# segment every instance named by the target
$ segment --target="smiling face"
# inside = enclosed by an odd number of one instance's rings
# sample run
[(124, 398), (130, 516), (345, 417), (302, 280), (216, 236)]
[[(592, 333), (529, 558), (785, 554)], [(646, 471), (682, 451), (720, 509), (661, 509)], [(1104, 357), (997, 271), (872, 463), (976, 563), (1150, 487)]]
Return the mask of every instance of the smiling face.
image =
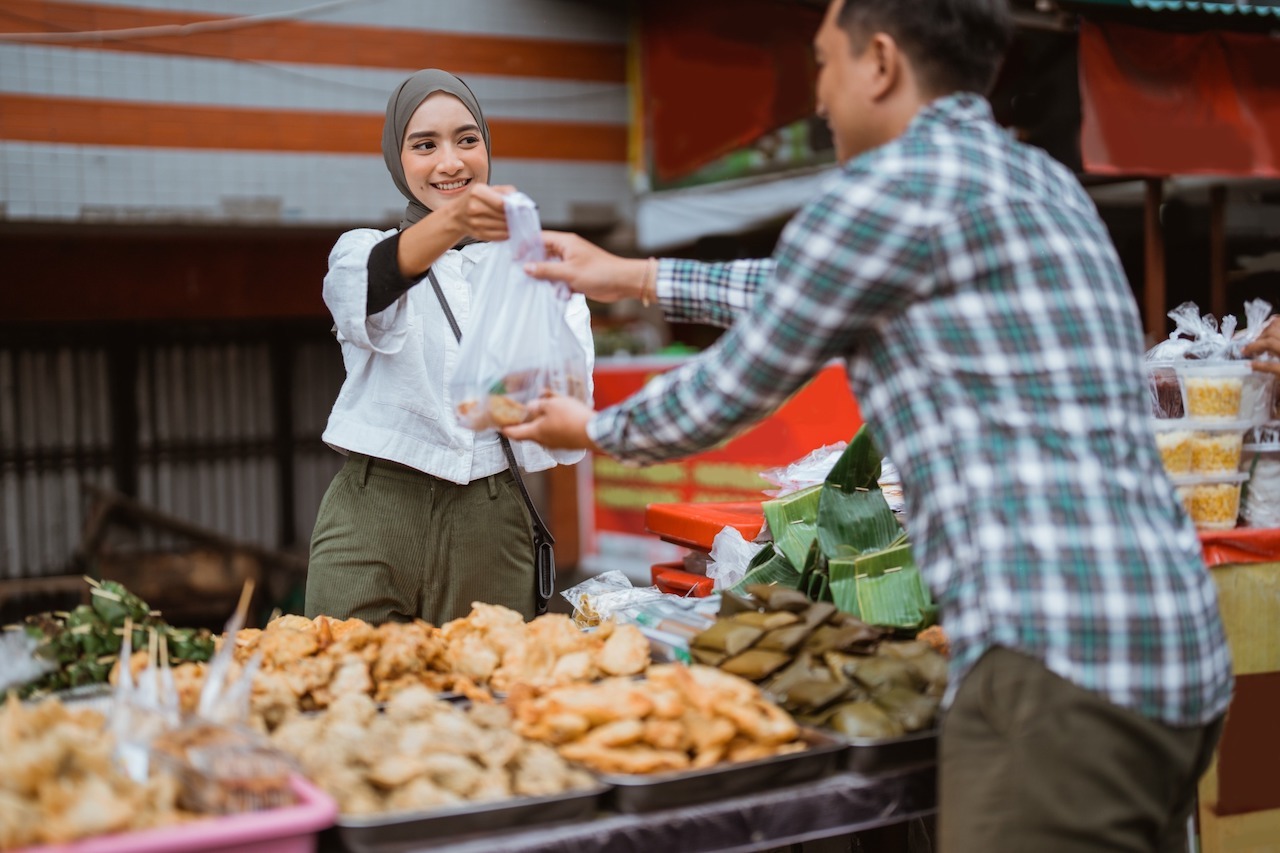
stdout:
[(443, 92), (435, 92), (422, 101), (408, 122), (401, 148), (401, 162), (407, 184), (421, 203), (432, 210), (465, 193), (474, 182), (488, 182), (488, 153), (477, 122), (465, 105), (458, 98)]

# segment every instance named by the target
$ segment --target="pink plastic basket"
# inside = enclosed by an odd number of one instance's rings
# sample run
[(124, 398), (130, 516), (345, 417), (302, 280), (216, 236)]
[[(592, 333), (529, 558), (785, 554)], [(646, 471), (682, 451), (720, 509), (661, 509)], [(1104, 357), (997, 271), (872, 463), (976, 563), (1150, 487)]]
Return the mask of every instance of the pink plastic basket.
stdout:
[(294, 776), (291, 781), (298, 800), (295, 804), (282, 808), (216, 817), (155, 829), (101, 836), (64, 844), (27, 848), (17, 853), (314, 853), (318, 831), (333, 825), (337, 814), (337, 804), (326, 794), (300, 777)]

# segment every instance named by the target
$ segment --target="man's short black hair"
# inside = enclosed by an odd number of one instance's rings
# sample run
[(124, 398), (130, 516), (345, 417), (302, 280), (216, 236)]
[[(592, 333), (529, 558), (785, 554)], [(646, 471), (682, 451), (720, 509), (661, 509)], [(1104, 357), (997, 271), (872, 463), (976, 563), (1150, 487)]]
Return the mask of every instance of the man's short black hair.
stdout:
[(836, 21), (848, 34), (856, 53), (861, 53), (873, 33), (882, 32), (892, 36), (909, 59), (922, 84), (931, 94), (942, 95), (957, 91), (971, 91), (986, 94), (993, 83), (1012, 33), (1012, 22), (1007, 0), (844, 0)]

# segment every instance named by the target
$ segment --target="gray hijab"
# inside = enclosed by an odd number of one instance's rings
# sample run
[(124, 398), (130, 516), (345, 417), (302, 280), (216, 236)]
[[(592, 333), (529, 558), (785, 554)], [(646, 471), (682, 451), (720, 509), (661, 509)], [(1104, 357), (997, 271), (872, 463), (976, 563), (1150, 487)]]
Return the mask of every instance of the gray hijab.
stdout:
[[(420, 220), (432, 212), (416, 198), (408, 185), (401, 161), (401, 149), (408, 122), (419, 105), (430, 95), (436, 92), (445, 92), (457, 98), (468, 108), (480, 129), (491, 167), (491, 149), (489, 128), (474, 94), (462, 80), (447, 72), (436, 69), (426, 69), (414, 73), (397, 87), (388, 100), (382, 135), (382, 149), (384, 160), (396, 186), (409, 202), (400, 225), (401, 231)], [(476, 241), (469, 237), (460, 242), (459, 246)]]

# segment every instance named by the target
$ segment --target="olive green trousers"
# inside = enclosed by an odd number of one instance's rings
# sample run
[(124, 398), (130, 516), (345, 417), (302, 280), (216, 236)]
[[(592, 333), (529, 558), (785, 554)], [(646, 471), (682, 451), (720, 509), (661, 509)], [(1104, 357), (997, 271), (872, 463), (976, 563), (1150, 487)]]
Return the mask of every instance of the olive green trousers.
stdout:
[(1196, 785), (1209, 764), (1221, 732), (1222, 719), (1201, 727), (1178, 728), (1148, 719), (1062, 679), (1028, 656), (999, 647), (989, 650), (967, 675), (941, 725), (938, 834), (941, 853), (1094, 853), (1100, 851), (1187, 853), (1187, 825), (1195, 800)]
[(323, 496), (312, 538), (305, 601), (306, 616), (358, 617), (375, 624), (421, 618), (436, 625), (469, 614), (473, 602), (499, 604), (520, 612), (528, 620), (534, 616), (535, 592), (531, 517), (510, 470), (462, 486), (395, 463), (352, 453)]

